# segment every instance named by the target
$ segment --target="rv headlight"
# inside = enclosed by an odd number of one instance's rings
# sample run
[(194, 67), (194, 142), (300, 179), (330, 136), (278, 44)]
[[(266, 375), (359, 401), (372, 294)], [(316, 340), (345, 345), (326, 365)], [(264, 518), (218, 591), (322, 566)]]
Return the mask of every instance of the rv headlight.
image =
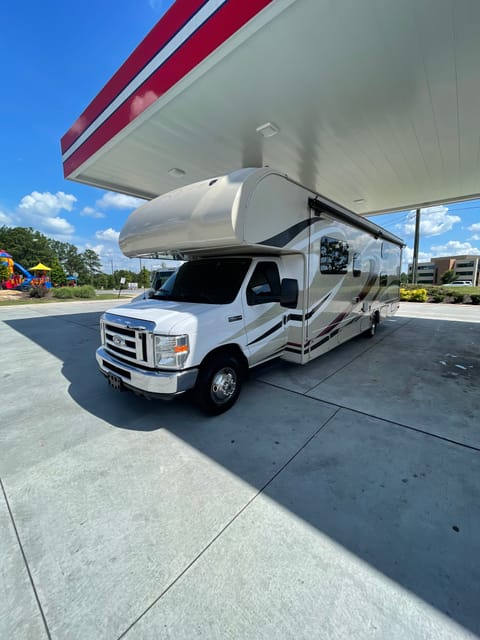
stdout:
[(189, 353), (189, 346), (188, 335), (171, 336), (161, 335), (154, 335), (154, 342), (155, 364), (158, 367), (179, 368), (183, 365), (187, 358)]

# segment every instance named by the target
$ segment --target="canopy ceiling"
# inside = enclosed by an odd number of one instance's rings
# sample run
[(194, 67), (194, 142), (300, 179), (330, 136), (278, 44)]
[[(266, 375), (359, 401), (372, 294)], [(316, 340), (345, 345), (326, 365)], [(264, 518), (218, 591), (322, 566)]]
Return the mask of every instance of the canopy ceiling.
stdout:
[[(249, 166), (269, 165), (349, 209), (365, 214), (480, 196), (480, 2), (474, 0), (212, 0), (177, 0), (61, 140), (65, 176), (72, 180), (149, 199), (185, 184)], [(269, 123), (275, 126), (263, 132), (272, 135), (266, 138), (257, 129)]]

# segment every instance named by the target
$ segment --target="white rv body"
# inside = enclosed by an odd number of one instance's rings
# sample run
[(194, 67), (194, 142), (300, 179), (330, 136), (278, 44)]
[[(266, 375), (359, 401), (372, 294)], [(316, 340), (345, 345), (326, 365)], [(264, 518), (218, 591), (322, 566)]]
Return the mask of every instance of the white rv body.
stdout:
[[(159, 299), (143, 300), (107, 311), (102, 321), (102, 345), (97, 352), (98, 365), (113, 386), (130, 388), (137, 393), (170, 397), (192, 388), (210, 395), (211, 412), (218, 413), (232, 405), (238, 394), (232, 391), (231, 361), (239, 362), (238, 387), (244, 370), (276, 357), (303, 364), (358, 334), (375, 328), (381, 318), (394, 313), (398, 307), (402, 241), (376, 225), (321, 197), (278, 172), (266, 169), (241, 169), (234, 173), (184, 187), (150, 201), (131, 214), (120, 235), (120, 247), (127, 256), (146, 256), (167, 251), (187, 259), (165, 291), (160, 290)], [(230, 365), (219, 369), (226, 375), (212, 378), (210, 388), (204, 379), (213, 362), (221, 361), (222, 353), (230, 356)], [(162, 360), (155, 348), (162, 340), (181, 355)], [(191, 291), (183, 301), (183, 283)], [(225, 397), (218, 391), (220, 383), (224, 385)], [(291, 297), (296, 284), (299, 293)]]

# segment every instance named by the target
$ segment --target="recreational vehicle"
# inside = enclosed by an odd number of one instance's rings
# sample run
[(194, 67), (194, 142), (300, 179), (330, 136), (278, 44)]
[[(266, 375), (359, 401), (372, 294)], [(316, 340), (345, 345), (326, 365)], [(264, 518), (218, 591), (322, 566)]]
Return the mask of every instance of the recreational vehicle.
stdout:
[(170, 398), (190, 390), (206, 413), (219, 414), (234, 405), (249, 369), (276, 357), (303, 365), (360, 333), (373, 336), (380, 320), (398, 309), (402, 240), (380, 227), (300, 185), (279, 172), (266, 168), (247, 169), (182, 187), (151, 200), (132, 213), (121, 232), (119, 243), (125, 256), (147, 257), (157, 252), (168, 252), (185, 262), (150, 298), (110, 309), (101, 317), (101, 346), (95, 355), (101, 371), (114, 389), (127, 389), (148, 397)]

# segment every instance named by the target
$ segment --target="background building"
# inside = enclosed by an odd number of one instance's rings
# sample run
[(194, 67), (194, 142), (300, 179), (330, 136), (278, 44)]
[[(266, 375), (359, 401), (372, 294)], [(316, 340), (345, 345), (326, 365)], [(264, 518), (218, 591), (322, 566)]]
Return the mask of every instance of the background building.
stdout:
[[(463, 280), (470, 280), (476, 286), (480, 285), (480, 256), (470, 255), (463, 255), (459, 256), (453, 256), (432, 258), (430, 262), (419, 263), (417, 269), (417, 283), (422, 284), (433, 284), (437, 285), (442, 284), (441, 278), (446, 271), (451, 270), (455, 271), (456, 279)], [(412, 264), (409, 264), (408, 269), (409, 281), (412, 275)]]

